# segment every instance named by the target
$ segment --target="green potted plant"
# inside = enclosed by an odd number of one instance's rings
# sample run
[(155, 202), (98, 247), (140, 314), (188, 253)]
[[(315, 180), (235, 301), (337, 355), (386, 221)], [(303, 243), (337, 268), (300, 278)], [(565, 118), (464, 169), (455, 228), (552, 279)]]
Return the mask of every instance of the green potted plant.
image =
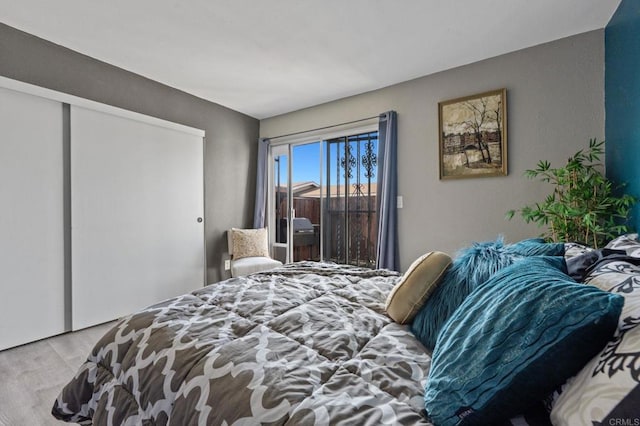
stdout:
[(543, 201), (507, 212), (507, 218), (511, 219), (518, 211), (526, 223), (534, 222), (541, 227), (546, 227), (546, 232), (542, 235), (550, 241), (580, 242), (597, 248), (603, 246), (609, 240), (619, 235), (631, 231), (626, 222), (630, 210), (637, 200), (629, 194), (618, 195), (622, 186), (616, 186), (602, 174), (603, 166), (599, 159), (604, 153), (604, 142), (590, 139), (588, 151), (581, 150), (567, 160), (567, 164), (560, 168), (551, 168), (549, 161), (539, 161), (536, 168), (525, 172), (525, 177), (550, 183), (554, 189)]

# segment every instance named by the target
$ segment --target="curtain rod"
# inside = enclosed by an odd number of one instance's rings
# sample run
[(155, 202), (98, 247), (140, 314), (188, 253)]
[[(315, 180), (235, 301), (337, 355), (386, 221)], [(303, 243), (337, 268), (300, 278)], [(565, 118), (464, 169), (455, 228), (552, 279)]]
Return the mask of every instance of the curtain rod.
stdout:
[(329, 129), (346, 125), (360, 122), (370, 120), (375, 118), (379, 118), (380, 114), (375, 116), (369, 117), (351, 121), (333, 125), (318, 128), (314, 129), (296, 132), (291, 133), (277, 136), (273, 137), (264, 138), (270, 140), (276, 139), (308, 133), (323, 130)]

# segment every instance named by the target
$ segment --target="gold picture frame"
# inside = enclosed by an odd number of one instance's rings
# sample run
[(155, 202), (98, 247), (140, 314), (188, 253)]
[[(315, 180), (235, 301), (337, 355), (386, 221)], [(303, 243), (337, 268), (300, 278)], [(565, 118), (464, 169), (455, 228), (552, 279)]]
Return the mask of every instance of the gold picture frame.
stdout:
[(507, 176), (507, 122), (506, 89), (504, 88), (465, 97), (439, 102), (439, 145), (440, 179), (451, 179), (496, 176)]

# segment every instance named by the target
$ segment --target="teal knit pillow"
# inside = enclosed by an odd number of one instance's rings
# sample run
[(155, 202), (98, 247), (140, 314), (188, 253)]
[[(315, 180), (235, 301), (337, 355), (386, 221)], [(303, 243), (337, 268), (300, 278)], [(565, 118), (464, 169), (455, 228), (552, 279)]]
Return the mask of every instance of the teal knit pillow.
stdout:
[(563, 258), (542, 258), (530, 257), (501, 270), (479, 288), (470, 294), (445, 324), (439, 336), (433, 353), (431, 367), (425, 391), (425, 408), (432, 421), (439, 426), (494, 424), (524, 412), (530, 405), (542, 399), (576, 373), (605, 346), (615, 330), (624, 300), (621, 296), (602, 291), (595, 287), (577, 283), (558, 269), (563, 267)]
[(413, 320), (411, 330), (422, 343), (429, 349), (433, 349), (438, 335), (443, 325), (457, 308), (472, 291), (487, 280), (499, 270), (519, 260), (529, 256), (562, 256), (564, 252), (564, 243), (546, 243), (540, 238), (528, 239), (509, 245), (504, 244), (501, 236), (495, 241), (477, 242), (459, 252), (440, 284), (429, 297)]

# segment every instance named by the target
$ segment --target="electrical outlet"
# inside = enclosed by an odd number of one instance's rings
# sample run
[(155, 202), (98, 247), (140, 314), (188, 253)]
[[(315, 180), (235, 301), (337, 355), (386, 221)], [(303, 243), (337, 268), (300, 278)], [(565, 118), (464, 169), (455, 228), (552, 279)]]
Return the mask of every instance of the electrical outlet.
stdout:
[(226, 271), (230, 270), (230, 260), (228, 259), (224, 261), (224, 268)]

